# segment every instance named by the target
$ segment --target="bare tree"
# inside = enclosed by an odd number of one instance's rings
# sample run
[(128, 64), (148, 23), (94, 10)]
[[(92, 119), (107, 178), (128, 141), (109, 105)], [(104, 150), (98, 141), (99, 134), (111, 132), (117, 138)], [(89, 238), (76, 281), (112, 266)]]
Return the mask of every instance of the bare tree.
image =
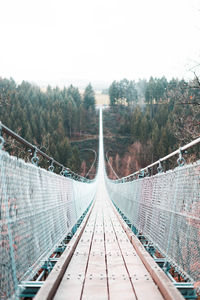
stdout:
[(174, 88), (168, 91), (168, 95), (169, 99), (173, 100), (175, 105), (174, 111), (171, 122), (172, 124), (172, 129), (175, 136), (181, 144), (186, 143), (200, 136), (200, 81), (198, 77), (194, 71), (194, 79), (188, 83), (185, 83), (181, 85), (179, 84)]

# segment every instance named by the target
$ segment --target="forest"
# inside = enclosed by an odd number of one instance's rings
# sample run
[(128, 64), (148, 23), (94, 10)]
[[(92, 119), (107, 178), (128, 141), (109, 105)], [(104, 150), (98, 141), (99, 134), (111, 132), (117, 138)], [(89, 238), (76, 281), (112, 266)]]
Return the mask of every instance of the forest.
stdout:
[[(104, 109), (104, 124), (105, 154), (119, 177), (127, 175), (157, 160), (183, 145), (198, 137), (200, 133), (200, 83), (196, 75), (193, 80), (189, 81), (174, 79), (168, 81), (165, 77), (145, 79), (136, 82), (132, 80), (124, 79), (112, 83), (107, 90), (102, 90), (103, 94), (109, 93), (110, 105)], [(44, 90), (33, 84), (24, 81), (19, 85), (12, 79), (6, 79), (0, 78), (0, 119), (2, 123), (64, 165), (84, 176), (94, 160), (93, 150), (98, 151), (98, 113), (95, 107), (95, 92), (90, 83), (82, 95), (77, 87), (71, 86), (62, 88), (49, 86)], [(5, 147), (11, 154), (16, 155), (30, 161), (30, 156), (27, 151), (16, 142), (7, 137)], [(199, 148), (195, 147), (188, 157), (192, 160), (199, 158)], [(107, 167), (109, 177), (116, 178), (111, 168)], [(94, 177), (96, 169), (93, 169), (89, 177)]]
[[(89, 84), (86, 88), (82, 97), (77, 87), (71, 86), (61, 89), (57, 87), (53, 88), (49, 86), (43, 92), (40, 87), (34, 85), (24, 81), (19, 85), (12, 79), (0, 79), (0, 119), (2, 123), (30, 142), (62, 164), (75, 172), (81, 173), (82, 161), (89, 160), (89, 165), (92, 154), (88, 157), (87, 153), (80, 152), (79, 147), (71, 142), (75, 138), (78, 140), (97, 133), (97, 127), (95, 107), (95, 100), (93, 87)], [(12, 139), (6, 138), (5, 149), (14, 155), (24, 158), (30, 161), (30, 156), (27, 151)]]
[[(198, 77), (194, 75), (194, 79), (188, 82), (184, 80), (173, 79), (169, 81), (164, 77), (160, 78), (155, 78), (151, 77), (149, 81), (145, 80), (140, 80), (136, 82), (125, 79), (119, 81), (115, 81), (109, 86), (110, 108), (104, 114), (104, 126), (106, 130), (105, 141), (105, 151), (116, 173), (119, 177), (126, 176), (144, 167), (175, 150), (198, 137), (200, 133), (200, 83)], [(189, 162), (199, 159), (199, 145), (187, 151), (191, 154), (184, 153), (185, 159)], [(163, 167), (165, 169), (176, 167), (176, 161), (172, 160), (167, 162)], [(110, 177), (117, 178), (109, 166), (107, 169)]]

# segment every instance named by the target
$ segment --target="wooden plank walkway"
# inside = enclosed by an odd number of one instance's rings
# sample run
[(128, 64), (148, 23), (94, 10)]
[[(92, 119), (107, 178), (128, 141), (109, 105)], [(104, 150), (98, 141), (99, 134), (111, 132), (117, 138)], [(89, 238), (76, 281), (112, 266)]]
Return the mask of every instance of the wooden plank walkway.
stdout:
[[(84, 230), (75, 249), (72, 257), (60, 281), (58, 286), (53, 293), (47, 293), (52, 287), (52, 282), (47, 279), (44, 285), (45, 289), (41, 288), (35, 299), (76, 300), (115, 300), (119, 299), (126, 300), (154, 300), (169, 299), (164, 297), (132, 245), (125, 231), (119, 221), (113, 208), (106, 190), (104, 182), (101, 182), (98, 187), (96, 199)], [(177, 297), (172, 299), (183, 299), (177, 290)]]

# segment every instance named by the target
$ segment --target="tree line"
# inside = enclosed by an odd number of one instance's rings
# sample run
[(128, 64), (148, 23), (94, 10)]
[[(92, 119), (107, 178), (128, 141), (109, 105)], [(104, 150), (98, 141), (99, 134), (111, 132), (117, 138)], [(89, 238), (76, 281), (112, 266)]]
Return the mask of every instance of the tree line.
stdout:
[[(197, 77), (190, 81), (171, 79), (169, 82), (165, 77), (159, 78), (155, 78), (151, 77), (148, 81), (144, 79), (137, 82), (131, 81), (124, 79), (118, 82), (114, 81), (109, 88), (110, 105), (111, 109), (108, 113), (107, 122), (111, 132), (117, 136), (129, 136), (129, 147), (137, 142), (141, 145), (138, 157), (138, 162), (141, 167), (144, 167), (152, 162), (157, 160), (183, 145), (200, 136), (200, 84)], [(192, 155), (194, 159), (199, 158), (199, 147), (196, 147)], [(114, 126), (108, 123), (110, 118), (116, 122)], [(121, 158), (128, 150), (124, 149), (124, 153), (121, 153)], [(121, 143), (124, 143), (122, 138)]]
[[(117, 150), (119, 144), (121, 151), (120, 156), (127, 151), (127, 147), (137, 142), (141, 145), (138, 157), (138, 163), (142, 167), (164, 156), (173, 150), (199, 136), (200, 132), (200, 85), (197, 77), (188, 82), (183, 80), (173, 79), (169, 81), (164, 77), (157, 78), (151, 77), (148, 81), (144, 79), (137, 82), (125, 79), (113, 82), (107, 91), (110, 97), (110, 110), (105, 112), (104, 127), (105, 131), (109, 130), (115, 137), (126, 136), (126, 147), (122, 147), (123, 139), (114, 140), (110, 139), (109, 143), (114, 143)], [(39, 87), (24, 81), (19, 85), (12, 79), (0, 79), (0, 119), (4, 124), (35, 145), (61, 163), (76, 172), (80, 171), (81, 160), (79, 147), (70, 145), (74, 137), (78, 138), (86, 134), (98, 134), (98, 124), (95, 111), (95, 93), (90, 83), (82, 96), (77, 88), (71, 85), (62, 89), (57, 87), (53, 88), (49, 85), (44, 91)], [(15, 145), (6, 147), (14, 156), (17, 151)]]
[[(75, 172), (80, 172), (80, 153), (76, 146), (72, 147), (70, 141), (73, 136), (80, 136), (86, 132), (91, 134), (96, 133), (95, 106), (95, 95), (91, 83), (87, 86), (82, 97), (77, 87), (71, 86), (61, 89), (58, 87), (53, 88), (49, 85), (44, 92), (40, 87), (24, 81), (19, 85), (12, 79), (4, 79), (0, 78), (0, 118), (1, 122), (30, 142), (64, 165), (70, 168)], [(9, 151), (13, 154), (16, 154), (16, 148), (8, 146)]]
[(171, 97), (171, 92), (181, 91), (183, 98), (185, 95), (185, 91), (190, 92), (187, 95), (191, 96), (189, 100), (193, 99), (192, 97), (198, 97), (200, 87), (197, 76), (194, 80), (188, 82), (184, 80), (180, 80), (173, 78), (169, 81), (164, 77), (160, 78), (156, 78), (150, 77), (150, 80), (140, 79), (137, 83), (133, 80), (123, 79), (119, 81), (113, 81), (108, 90), (110, 101), (110, 106), (121, 105), (128, 105), (128, 106), (137, 104), (143, 101), (148, 104), (155, 103), (165, 103), (170, 101)]

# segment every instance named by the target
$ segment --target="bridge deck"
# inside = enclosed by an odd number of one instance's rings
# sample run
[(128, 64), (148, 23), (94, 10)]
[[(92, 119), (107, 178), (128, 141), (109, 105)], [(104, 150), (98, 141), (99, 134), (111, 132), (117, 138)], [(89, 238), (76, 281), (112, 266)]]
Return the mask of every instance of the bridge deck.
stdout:
[[(97, 179), (98, 186), (95, 200), (93, 206), (52, 271), (36, 296), (35, 300), (53, 299), (58, 300), (141, 300), (159, 300), (163, 299), (178, 300), (184, 299), (166, 276), (163, 271), (157, 272), (158, 267), (154, 265), (151, 269), (152, 260), (143, 248), (139, 252), (137, 245), (138, 241), (128, 235), (128, 230), (125, 231), (123, 224), (116, 214), (106, 189), (104, 174), (103, 141), (102, 120), (100, 114), (100, 142), (99, 167)], [(142, 257), (148, 257), (145, 264)], [(162, 282), (158, 286), (155, 282)]]
[[(165, 299), (150, 275), (127, 236), (114, 211), (105, 188), (105, 184), (100, 184), (98, 190), (95, 202), (82, 235), (81, 235), (76, 247), (72, 245), (71, 249), (74, 247), (73, 254), (63, 275), (57, 288), (53, 287), (51, 278), (47, 279), (44, 286), (39, 292), (35, 299), (76, 300), (80, 299), (83, 300), (102, 300), (107, 299), (114, 300), (121, 299), (125, 300), (148, 299), (158, 300)], [(65, 259), (69, 259), (69, 250)], [(52, 273), (57, 271), (53, 269)], [(49, 277), (52, 277), (50, 273)]]
[(94, 207), (90, 216), (88, 222), (60, 284), (54, 297), (55, 300), (67, 299), (70, 300), (80, 299), (91, 300), (97, 299), (101, 300), (108, 299), (122, 299), (123, 294), (123, 300), (145, 299), (148, 293), (150, 299), (159, 300), (163, 298), (148, 272), (135, 251), (127, 236), (109, 204), (102, 189), (99, 189)]

